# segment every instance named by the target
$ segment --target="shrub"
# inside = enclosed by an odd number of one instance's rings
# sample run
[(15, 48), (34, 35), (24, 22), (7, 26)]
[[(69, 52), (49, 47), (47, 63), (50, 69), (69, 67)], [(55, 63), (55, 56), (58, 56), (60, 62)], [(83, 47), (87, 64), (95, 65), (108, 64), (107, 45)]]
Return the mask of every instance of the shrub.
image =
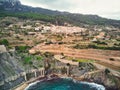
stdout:
[(88, 45), (85, 45), (77, 44), (72, 48), (79, 49), (87, 49), (88, 47)]
[(109, 74), (110, 72), (110, 70), (109, 69), (105, 69), (105, 74)]
[(9, 44), (8, 40), (6, 39), (4, 39), (0, 41), (0, 44), (2, 44), (6, 46), (10, 45)]
[(24, 63), (26, 64), (30, 63), (28, 64), (32, 64), (31, 59), (33, 59), (29, 56), (24, 58)]
[(113, 58), (108, 59), (111, 61), (115, 61), (115, 59)]
[(53, 54), (49, 52), (45, 52), (44, 55), (46, 57), (53, 57), (54, 55)]
[(94, 41), (94, 43), (105, 45), (107, 45), (107, 43), (105, 42), (98, 41)]
[(29, 47), (30, 46), (16, 46), (15, 49), (19, 52), (27, 52)]
[(120, 50), (120, 46), (118, 47), (112, 46), (114, 47), (103, 46), (91, 44), (92, 45), (87, 46), (90, 48), (98, 49), (107, 50)]
[(38, 60), (42, 60), (44, 58), (41, 56), (36, 56), (37, 61)]
[(52, 41), (48, 41), (44, 44), (49, 45), (54, 43)]
[(58, 42), (59, 45), (64, 44), (64, 42), (60, 41), (62, 42)]

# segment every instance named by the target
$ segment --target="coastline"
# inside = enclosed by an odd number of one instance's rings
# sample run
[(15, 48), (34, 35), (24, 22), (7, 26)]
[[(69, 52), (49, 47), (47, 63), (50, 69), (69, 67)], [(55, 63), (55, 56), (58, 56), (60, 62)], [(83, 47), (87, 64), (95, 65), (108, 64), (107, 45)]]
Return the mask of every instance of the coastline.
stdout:
[[(14, 89), (12, 90), (24, 90), (30, 86), (36, 83), (38, 82), (36, 81), (41, 82), (42, 81), (49, 80), (56, 79), (56, 77), (53, 77), (49, 79), (48, 76), (43, 76), (45, 77), (41, 77), (35, 78), (23, 83), (24, 84), (20, 85)], [(92, 82), (89, 80), (84, 80), (83, 75), (81, 78), (77, 78), (72, 76), (57, 74), (51, 74), (57, 76), (57, 78), (71, 78), (71, 79), (83, 82), (85, 82), (91, 83), (100, 84), (93, 81)], [(100, 85), (102, 85), (101, 83)], [(104, 86), (104, 85), (103, 84), (103, 86)]]
[(26, 82), (16, 88), (12, 90), (24, 90), (29, 84)]
[(39, 77), (32, 79), (26, 82), (21, 85), (20, 85), (17, 87), (15, 87), (17, 88), (12, 90), (24, 90), (30, 86), (38, 82), (49, 80), (61, 78), (71, 78), (71, 79), (83, 82), (92, 83), (104, 86), (105, 88), (105, 90), (119, 90), (119, 89), (113, 86), (109, 85), (105, 85), (105, 82), (100, 82), (96, 80), (91, 79), (93, 78), (85, 79), (83, 76), (79, 77), (69, 76), (65, 74), (59, 74), (53, 73), (55, 74), (51, 74), (47, 76)]
[(45, 78), (45, 76), (41, 77), (38, 77), (30, 79), (30, 80), (23, 83), (19, 85), (12, 89), (13, 90), (25, 90), (30, 84), (38, 81), (46, 79)]

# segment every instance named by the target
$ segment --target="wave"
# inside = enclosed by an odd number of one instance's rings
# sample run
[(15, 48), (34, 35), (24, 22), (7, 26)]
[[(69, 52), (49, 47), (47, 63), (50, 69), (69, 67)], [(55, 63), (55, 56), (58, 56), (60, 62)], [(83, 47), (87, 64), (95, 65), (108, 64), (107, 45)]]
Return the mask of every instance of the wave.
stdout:
[(105, 90), (105, 87), (102, 85), (94, 83), (86, 82), (80, 82), (81, 84), (85, 84), (91, 86), (89, 87), (97, 88), (97, 90)]
[(102, 85), (92, 82), (84, 82), (78, 81), (74, 79), (67, 77), (69, 78), (64, 78), (66, 79), (73, 80), (74, 83), (78, 83), (87, 85), (91, 87), (92, 88), (96, 88), (98, 90), (105, 90), (105, 87)]
[(32, 83), (31, 83), (24, 89), (27, 90), (34, 85), (35, 85), (41, 81), (37, 81)]
[[(95, 83), (91, 82), (93, 83), (89, 82), (84, 82), (78, 81), (74, 79), (70, 78), (62, 77), (62, 79), (72, 80), (74, 83), (82, 84), (83, 85), (87, 85), (91, 88), (96, 88), (96, 90), (105, 90), (105, 87), (102, 85)], [(42, 81), (45, 81), (43, 80), (39, 80), (41, 81), (37, 81), (32, 83), (27, 86), (25, 90), (29, 90), (29, 88), (33, 86)]]

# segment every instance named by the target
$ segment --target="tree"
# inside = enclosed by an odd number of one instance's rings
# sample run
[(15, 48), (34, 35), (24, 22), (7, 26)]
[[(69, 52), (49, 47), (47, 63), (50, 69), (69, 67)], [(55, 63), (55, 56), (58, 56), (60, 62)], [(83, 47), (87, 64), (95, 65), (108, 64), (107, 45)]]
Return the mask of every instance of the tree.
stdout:
[(110, 70), (109, 69), (105, 69), (105, 73), (106, 75), (110, 73)]
[(9, 44), (8, 40), (6, 39), (4, 39), (0, 41), (0, 44), (2, 44), (6, 46), (10, 45)]
[(19, 52), (28, 52), (29, 46), (16, 46), (15, 49)]

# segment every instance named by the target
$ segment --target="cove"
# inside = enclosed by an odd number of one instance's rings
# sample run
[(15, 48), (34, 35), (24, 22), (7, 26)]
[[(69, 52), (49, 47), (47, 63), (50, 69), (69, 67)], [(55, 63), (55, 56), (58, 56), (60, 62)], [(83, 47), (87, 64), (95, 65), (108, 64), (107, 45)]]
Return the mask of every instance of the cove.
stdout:
[(105, 87), (101, 85), (94, 83), (82, 82), (70, 79), (66, 79), (60, 78), (59, 79), (49, 80), (38, 82), (36, 82), (27, 87), (25, 90), (105, 90)]

